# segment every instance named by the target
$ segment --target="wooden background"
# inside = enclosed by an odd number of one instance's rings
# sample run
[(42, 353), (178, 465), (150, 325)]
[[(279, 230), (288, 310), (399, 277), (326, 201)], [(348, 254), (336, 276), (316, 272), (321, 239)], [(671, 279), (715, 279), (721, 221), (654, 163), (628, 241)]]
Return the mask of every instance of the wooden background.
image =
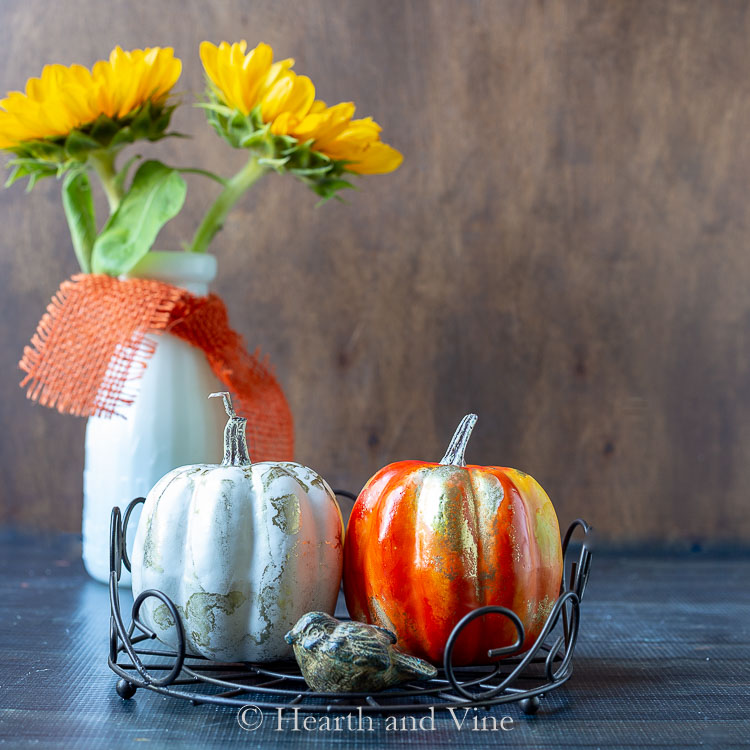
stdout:
[[(304, 0), (134, 2), (1, 0), (0, 91), (19, 88), (47, 62), (91, 64), (115, 46), (172, 45), (185, 62), (180, 91), (201, 91), (200, 40), (267, 40), (279, 56), (294, 56), (327, 102), (352, 99), (384, 126), (384, 138), (405, 152), (404, 166), (394, 175), (364, 179), (345, 205), (315, 206), (316, 198), (292, 178), (270, 177), (243, 201), (214, 245), (221, 269), (215, 288), (227, 301), (234, 326), (272, 357), (297, 419), (297, 459), (320, 471), (332, 484), (357, 489), (383, 464), (406, 457), (439, 460), (456, 423), (469, 410), (481, 415), (468, 456), (471, 462), (514, 465), (535, 475), (552, 497), (562, 522), (584, 515), (609, 543), (702, 545), (750, 542), (750, 228), (747, 208), (750, 167), (750, 3), (685, 1)], [(55, 288), (76, 269), (55, 182), (49, 179), (27, 196), (20, 185), (0, 193), (0, 425), (0, 523), (75, 531), (80, 523), (84, 422), (25, 402), (15, 364)], [(207, 167), (229, 176), (243, 159), (210, 132), (188, 94), (174, 124), (195, 138), (139, 148), (168, 162)], [(164, 230), (159, 247), (179, 247), (215, 193), (213, 184), (191, 177), (187, 211)]]

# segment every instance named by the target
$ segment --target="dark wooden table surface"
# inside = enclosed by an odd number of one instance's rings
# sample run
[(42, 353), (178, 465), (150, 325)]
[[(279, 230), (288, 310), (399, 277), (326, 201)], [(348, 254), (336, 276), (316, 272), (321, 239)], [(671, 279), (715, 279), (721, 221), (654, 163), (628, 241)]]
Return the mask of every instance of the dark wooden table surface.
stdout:
[(75, 537), (24, 537), (0, 531), (0, 745), (4, 747), (152, 747), (209, 748), (214, 746), (355, 748), (373, 746), (595, 748), (643, 747), (694, 748), (750, 747), (750, 557), (633, 556), (595, 555), (585, 601), (573, 676), (567, 685), (544, 698), (539, 714), (529, 717), (513, 705), (493, 709), (496, 717), (511, 716), (512, 730), (494, 733), (457, 730), (450, 716), (436, 715), (435, 731), (386, 732), (382, 720), (376, 719), (373, 732), (277, 731), (273, 715), (267, 714), (261, 728), (252, 733), (239, 728), (235, 709), (193, 705), (141, 690), (128, 702), (115, 694), (115, 677), (107, 668), (108, 596), (106, 587), (87, 578), (79, 561), (80, 543)]

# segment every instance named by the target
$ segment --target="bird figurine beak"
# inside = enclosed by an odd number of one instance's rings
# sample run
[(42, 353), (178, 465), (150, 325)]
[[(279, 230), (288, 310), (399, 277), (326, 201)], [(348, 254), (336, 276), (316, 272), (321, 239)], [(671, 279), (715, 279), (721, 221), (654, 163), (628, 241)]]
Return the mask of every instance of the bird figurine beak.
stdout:
[(288, 645), (293, 645), (295, 639), (293, 635), (291, 630), (285, 634), (284, 639)]

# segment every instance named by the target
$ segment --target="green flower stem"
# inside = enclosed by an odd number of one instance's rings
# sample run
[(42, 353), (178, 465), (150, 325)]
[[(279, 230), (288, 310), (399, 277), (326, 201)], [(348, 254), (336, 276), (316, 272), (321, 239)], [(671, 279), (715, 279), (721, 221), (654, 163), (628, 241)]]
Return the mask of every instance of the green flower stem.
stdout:
[(92, 152), (89, 159), (98, 175), (107, 198), (109, 206), (110, 214), (114, 213), (118, 207), (123, 196), (122, 186), (117, 182), (117, 175), (115, 167), (115, 154), (107, 150)]
[(243, 194), (269, 170), (268, 166), (259, 164), (258, 157), (252, 156), (243, 168), (228, 181), (216, 200), (209, 209), (199, 227), (188, 250), (192, 252), (201, 253), (206, 251), (216, 233), (221, 229), (229, 212)]

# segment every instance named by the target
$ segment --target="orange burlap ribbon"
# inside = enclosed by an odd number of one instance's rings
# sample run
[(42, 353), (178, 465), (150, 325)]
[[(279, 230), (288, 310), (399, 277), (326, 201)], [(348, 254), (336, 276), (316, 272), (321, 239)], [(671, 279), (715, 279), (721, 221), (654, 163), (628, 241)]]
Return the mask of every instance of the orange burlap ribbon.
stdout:
[(133, 377), (133, 362), (145, 367), (156, 346), (144, 333), (166, 331), (201, 349), (215, 375), (233, 395), (237, 413), (248, 419), (247, 435), (253, 460), (291, 460), (293, 455), (293, 422), (286, 399), (266, 360), (246, 351), (242, 337), (230, 328), (226, 309), (220, 298), (212, 294), (201, 298), (166, 283), (139, 279), (120, 280), (104, 275), (80, 274), (62, 284), (52, 300), (20, 362), (21, 369), (27, 373), (21, 383), (29, 398), (64, 413), (82, 416), (110, 416), (122, 414), (120, 407), (133, 402), (134, 394), (127, 389)]

